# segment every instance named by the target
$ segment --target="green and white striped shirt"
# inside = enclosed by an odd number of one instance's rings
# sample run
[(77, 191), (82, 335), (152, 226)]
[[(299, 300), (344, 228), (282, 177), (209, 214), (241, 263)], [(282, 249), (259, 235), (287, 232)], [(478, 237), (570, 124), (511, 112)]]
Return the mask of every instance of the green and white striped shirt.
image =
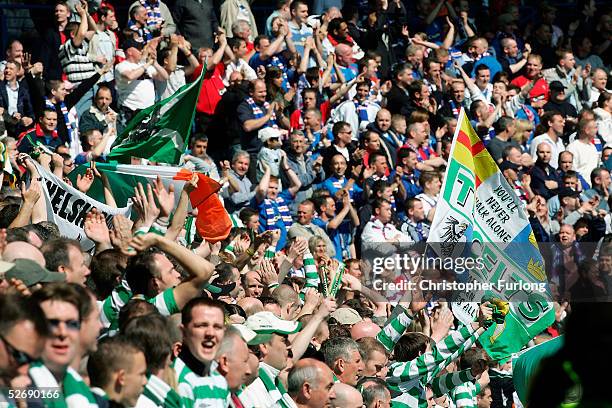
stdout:
[(376, 336), (377, 340), (382, 344), (389, 353), (391, 352), (408, 327), (411, 323), (413, 319), (409, 312), (399, 305), (397, 305), (393, 312), (392, 316), (380, 332)]
[(97, 402), (90, 389), (84, 382), (81, 376), (74, 370), (70, 367), (68, 367), (63, 379), (61, 388), (53, 375), (45, 365), (41, 362), (36, 362), (31, 364), (28, 372), (35, 386), (42, 389), (49, 390), (57, 389), (61, 390), (61, 395), (57, 398), (53, 398), (43, 399), (44, 406), (50, 408), (98, 408)]
[(392, 400), (392, 407), (416, 407), (423, 408), (427, 407), (426, 392), (425, 387), (432, 382), (439, 373), (454, 359), (473, 345), (476, 339), (472, 326), (463, 326), (459, 330), (452, 332), (444, 339), (432, 347), (432, 351), (424, 354), (413, 360), (406, 362), (396, 362), (391, 365), (387, 382), (395, 397)]
[(303, 302), (305, 299), (305, 291), (309, 288), (313, 288), (318, 291), (320, 280), (316, 264), (314, 259), (311, 253), (308, 251), (304, 253), (303, 258), (304, 269), (306, 282), (304, 288), (300, 292), (299, 296)]
[(149, 375), (147, 383), (142, 394), (140, 396), (135, 407), (136, 408), (153, 408), (157, 407), (162, 408), (181, 408), (182, 406), (180, 395), (165, 382), (155, 375)]
[(481, 385), (477, 382), (467, 381), (457, 386), (451, 390), (449, 394), (451, 398), (454, 402), (458, 408), (477, 408), (478, 405), (477, 400), (477, 396), (481, 391)]
[[(101, 311), (100, 318), (104, 328), (111, 332), (118, 330), (118, 320), (119, 312), (132, 297), (134, 297), (126, 280), (122, 280), (121, 284), (114, 289), (109, 297), (102, 301), (99, 307)], [(154, 297), (146, 299), (147, 302), (154, 304), (162, 316), (168, 316), (180, 312), (174, 297), (174, 288), (169, 288)]]
[(431, 387), (435, 397), (438, 397), (448, 393), (452, 390), (461, 385), (467, 382), (475, 380), (469, 369), (463, 371), (447, 373), (439, 376), (434, 379), (431, 384)]
[(184, 361), (177, 357), (173, 364), (176, 373), (182, 405), (186, 408), (196, 407), (201, 408), (225, 408), (229, 405), (230, 399), (230, 392), (225, 378), (216, 371), (217, 363), (213, 361), (210, 367), (209, 375), (205, 376), (200, 376), (196, 374), (186, 365)]
[(297, 408), (296, 404), (288, 394), (278, 376), (280, 371), (265, 363), (260, 362), (259, 367), (259, 377), (244, 390), (239, 397), (242, 403), (245, 408)]

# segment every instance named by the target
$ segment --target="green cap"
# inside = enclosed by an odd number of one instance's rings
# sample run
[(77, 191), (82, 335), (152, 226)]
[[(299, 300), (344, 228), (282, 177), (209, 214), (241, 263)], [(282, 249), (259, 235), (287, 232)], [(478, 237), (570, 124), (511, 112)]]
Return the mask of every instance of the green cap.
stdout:
[(29, 259), (16, 259), (14, 262), (14, 267), (7, 271), (6, 275), (6, 279), (14, 278), (23, 281), (24, 284), (29, 287), (39, 283), (64, 282), (66, 278), (65, 274), (57, 272), (50, 271), (44, 268), (34, 261)]

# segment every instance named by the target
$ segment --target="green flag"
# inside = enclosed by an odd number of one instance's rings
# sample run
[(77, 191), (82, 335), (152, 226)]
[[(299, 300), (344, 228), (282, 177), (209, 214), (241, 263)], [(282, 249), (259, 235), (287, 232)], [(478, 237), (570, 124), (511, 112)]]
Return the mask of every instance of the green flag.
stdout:
[(554, 322), (555, 314), (546, 280), (543, 260), (530, 224), (528, 216), (513, 188), (509, 185), (495, 162), (474, 130), (462, 108), (459, 118), (446, 172), (428, 239), (429, 247), (442, 258), (475, 258), (482, 263), (469, 269), (469, 274), (457, 274), (457, 281), (471, 284), (474, 289), (454, 292), (452, 310), (456, 317), (466, 325), (478, 315), (478, 303), (487, 300), (496, 300), (509, 302), (507, 314), (503, 323), (494, 323), (478, 340), (493, 359), (502, 360), (517, 352), (534, 337)]
[(116, 140), (107, 159), (129, 164), (131, 157), (137, 157), (160, 163), (178, 164), (180, 157), (183, 152), (188, 141), (203, 78), (206, 69), (204, 68), (198, 79), (194, 82), (183, 86), (171, 96), (142, 111), (134, 117)]

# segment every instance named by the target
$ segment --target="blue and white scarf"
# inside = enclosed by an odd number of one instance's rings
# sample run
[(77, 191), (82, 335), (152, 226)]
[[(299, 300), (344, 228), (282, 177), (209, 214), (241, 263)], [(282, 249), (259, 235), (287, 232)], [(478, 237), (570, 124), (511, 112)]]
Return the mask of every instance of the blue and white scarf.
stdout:
[[(64, 117), (64, 121), (66, 125), (68, 137), (67, 143), (71, 143), (73, 141), (73, 137), (76, 136), (77, 126), (76, 121), (71, 120), (71, 117), (67, 108), (63, 100), (59, 103), (61, 111)], [(55, 111), (55, 106), (52, 101), (45, 97), (45, 107), (51, 109)]]
[(161, 14), (159, 1), (140, 0), (141, 5), (146, 9), (147, 13), (147, 26), (149, 27), (153, 26), (162, 25), (164, 21)]
[(289, 90), (289, 81), (287, 73), (287, 69), (284, 65), (281, 59), (274, 55), (270, 58), (270, 62), (267, 65), (267, 67), (271, 67), (271, 66), (279, 68), (281, 70), (283, 79), (281, 86), (284, 92), (288, 92)]
[(130, 19), (128, 21), (128, 29), (135, 33), (134, 40), (139, 43), (146, 44), (153, 39), (153, 35), (146, 26), (141, 28), (137, 24), (134, 20)]
[(353, 100), (355, 106), (356, 112), (358, 116), (359, 120), (359, 123), (364, 122), (362, 121), (369, 122), (368, 109), (369, 102), (367, 100), (362, 103), (361, 103), (356, 99)]
[[(249, 105), (255, 118), (258, 119), (264, 117), (266, 113), (265, 113), (258, 104), (256, 104), (252, 97), (247, 97), (246, 101)], [(272, 114), (266, 125), (268, 127), (278, 128), (276, 121), (276, 116), (274, 111)], [(269, 108), (269, 103), (264, 101), (263, 108), (267, 111)]]

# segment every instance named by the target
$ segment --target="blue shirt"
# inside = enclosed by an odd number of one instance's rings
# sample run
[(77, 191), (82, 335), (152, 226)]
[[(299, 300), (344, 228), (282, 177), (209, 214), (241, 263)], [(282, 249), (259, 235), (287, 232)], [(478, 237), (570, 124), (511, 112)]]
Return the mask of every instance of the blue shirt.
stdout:
[[(324, 181), (321, 185), (321, 187), (328, 190), (333, 197), (337, 191), (343, 188), (347, 184), (349, 179), (345, 177), (341, 179), (336, 178), (335, 176), (331, 176)], [(356, 197), (358, 200), (363, 192), (363, 189), (354, 183), (349, 190), (349, 193), (351, 200), (355, 201)]]
[(287, 241), (287, 231), (291, 226), (293, 221), (289, 209), (289, 204), (293, 201), (293, 197), (288, 190), (282, 190), (275, 200), (265, 198), (260, 204), (254, 203), (253, 207), (257, 207), (259, 211), (260, 226), (259, 231), (262, 232), (269, 230), (281, 230), (281, 235), (277, 245), (277, 250), (283, 249)]
[(329, 222), (325, 221), (318, 217), (312, 219), (312, 223), (322, 228), (327, 234), (333, 243), (335, 251), (335, 258), (341, 261), (350, 258), (350, 246), (352, 242), (352, 223), (345, 218), (336, 229), (327, 229)]

